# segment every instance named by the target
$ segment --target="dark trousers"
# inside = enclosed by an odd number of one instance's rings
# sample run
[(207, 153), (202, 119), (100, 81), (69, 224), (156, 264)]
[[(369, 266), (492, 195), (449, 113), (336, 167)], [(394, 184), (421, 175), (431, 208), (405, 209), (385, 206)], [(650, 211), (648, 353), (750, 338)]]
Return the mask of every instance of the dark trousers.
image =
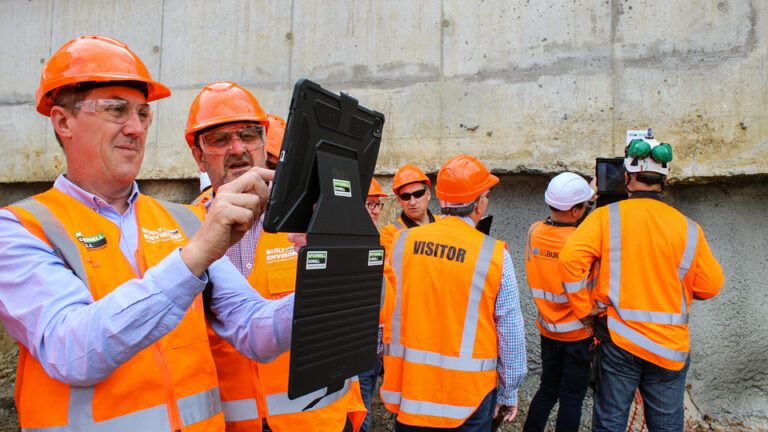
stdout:
[(497, 399), (497, 391), (495, 388), (486, 396), (472, 415), (461, 425), (456, 428), (439, 428), (415, 426), (406, 425), (397, 421), (395, 423), (395, 432), (445, 432), (449, 431), (462, 432), (489, 432), (490, 430)]
[(603, 341), (601, 345), (603, 353), (600, 390), (594, 394), (593, 431), (604, 432), (622, 432), (626, 430), (630, 408), (637, 388), (639, 389), (644, 405), (645, 422), (650, 432), (678, 432), (684, 429), (684, 397), (686, 376), (690, 363), (690, 355), (682, 370), (676, 371), (666, 369), (638, 357), (608, 341)]
[(568, 342), (555, 340), (541, 335), (541, 349), (542, 369), (540, 386), (531, 403), (524, 426), (523, 432), (544, 432), (551, 411), (555, 403), (559, 402), (559, 406), (556, 424), (556, 432), (575, 432), (579, 430), (583, 402), (588, 386), (591, 356), (589, 350), (592, 340), (591, 338), (578, 341)]

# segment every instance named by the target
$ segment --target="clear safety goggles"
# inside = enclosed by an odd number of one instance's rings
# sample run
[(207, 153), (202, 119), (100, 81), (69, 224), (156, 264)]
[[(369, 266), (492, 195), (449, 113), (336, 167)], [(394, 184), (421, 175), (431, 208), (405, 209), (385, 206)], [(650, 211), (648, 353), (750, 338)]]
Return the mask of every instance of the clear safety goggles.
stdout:
[(71, 106), (73, 108), (92, 113), (103, 119), (114, 123), (123, 124), (127, 123), (135, 111), (141, 124), (144, 129), (148, 129), (152, 122), (153, 114), (152, 107), (148, 104), (135, 104), (122, 99), (90, 99), (77, 102)]
[(203, 152), (212, 155), (222, 155), (227, 153), (231, 149), (235, 136), (247, 150), (255, 150), (263, 147), (266, 141), (265, 136), (265, 130), (263, 126), (259, 124), (246, 123), (248, 124), (241, 124), (227, 125), (202, 133), (199, 137), (199, 141)]

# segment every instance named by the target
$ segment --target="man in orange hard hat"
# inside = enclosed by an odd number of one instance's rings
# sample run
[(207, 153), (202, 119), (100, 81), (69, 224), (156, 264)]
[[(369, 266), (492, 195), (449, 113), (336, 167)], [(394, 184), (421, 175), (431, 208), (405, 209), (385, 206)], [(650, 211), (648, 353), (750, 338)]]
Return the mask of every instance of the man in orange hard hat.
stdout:
[(517, 389), (527, 371), (524, 331), (512, 261), (503, 242), (485, 235), (475, 228), (489, 204), (489, 189), (499, 181), (481, 162), (472, 156), (462, 155), (450, 159), (438, 173), (436, 191), (444, 218), (432, 223), (396, 232), (387, 270), (388, 284), (384, 308), (384, 382), (379, 393), (387, 408), (397, 415), (395, 431), (432, 431), (436, 428), (465, 431), (489, 431), (493, 417), (502, 416), (501, 420), (512, 421), (517, 414)]
[(273, 170), (275, 169), (278, 161), (286, 126), (286, 122), (279, 116), (272, 114), (266, 114), (269, 124), (267, 135), (266, 151), (267, 153), (266, 167)]
[[(599, 385), (593, 393), (594, 405), (592, 425), (594, 431), (622, 431), (626, 429), (630, 407), (638, 387), (643, 400), (646, 424), (650, 432), (683, 430), (685, 381), (690, 362), (688, 319), (692, 299), (707, 299), (716, 296), (724, 282), (723, 270), (713, 256), (700, 226), (663, 201), (661, 196), (672, 159), (672, 147), (653, 138), (650, 129), (647, 137), (627, 142), (624, 162), (626, 186), (629, 198), (599, 208), (588, 216), (570, 236), (561, 250), (559, 270), (563, 285), (576, 318), (591, 319), (597, 306), (607, 308), (607, 313), (594, 320), (595, 337), (600, 341), (595, 361), (599, 362)], [(595, 287), (589, 290), (590, 270), (596, 263), (600, 269)]]
[(550, 182), (544, 195), (544, 201), (550, 206), (550, 215), (546, 220), (535, 222), (528, 230), (525, 260), (527, 281), (538, 310), (537, 325), (540, 331), (541, 364), (542, 368), (539, 388), (532, 400), (524, 426), (524, 432), (544, 432), (552, 408), (558, 403), (556, 430), (560, 432), (577, 432), (580, 427), (583, 400), (587, 392), (591, 358), (589, 349), (592, 342), (591, 331), (573, 314), (558, 273), (558, 255), (564, 243), (590, 209), (588, 202), (594, 198), (595, 192), (583, 177), (571, 172), (564, 172), (554, 177)]
[(22, 430), (85, 430), (94, 431), (143, 430), (224, 431), (224, 422), (216, 373), (206, 333), (206, 316), (212, 330), (248, 356), (268, 362), (290, 346), (293, 298), (271, 303), (258, 296), (227, 259), (218, 259), (249, 228), (266, 201), (271, 172), (252, 170), (226, 186), (203, 222), (198, 209), (156, 200), (140, 193), (135, 180), (142, 162), (147, 134), (154, 117), (149, 102), (171, 95), (166, 87), (152, 79), (142, 61), (121, 42), (104, 36), (84, 36), (68, 42), (45, 63), (36, 100), (37, 111), (49, 118), (67, 159), (67, 169), (48, 191), (0, 210), (0, 319), (20, 345), (16, 400)]
[[(261, 363), (250, 360), (239, 353), (226, 341), (214, 334), (210, 334), (211, 347), (218, 374), (222, 404), (228, 431), (271, 431), (278, 432), (304, 430), (335, 432), (357, 430), (365, 417), (366, 411), (360, 396), (360, 388), (357, 379), (347, 379), (343, 388), (327, 395), (323, 389), (295, 399), (288, 399), (289, 353), (285, 353), (270, 363)], [(193, 102), (190, 110), (185, 137), (200, 170), (209, 174), (212, 186), (210, 198), (200, 200), (198, 205), (204, 212), (219, 199), (219, 192), (228, 184), (254, 167), (265, 167), (267, 156), (267, 145), (273, 125), (253, 95), (241, 86), (231, 82), (216, 82), (205, 87)], [(255, 290), (268, 299), (277, 301), (295, 290), (298, 251), (285, 233), (272, 234), (262, 231), (263, 213), (241, 240), (229, 248), (226, 254)]]
[(431, 198), (431, 182), (421, 169), (414, 165), (408, 164), (398, 168), (393, 180), (393, 191), (398, 203), (402, 209), (400, 216), (392, 223), (382, 227), (380, 236), (382, 244), (388, 256), (391, 249), (392, 240), (396, 232), (403, 229), (427, 224), (435, 221), (435, 217), (427, 207)]

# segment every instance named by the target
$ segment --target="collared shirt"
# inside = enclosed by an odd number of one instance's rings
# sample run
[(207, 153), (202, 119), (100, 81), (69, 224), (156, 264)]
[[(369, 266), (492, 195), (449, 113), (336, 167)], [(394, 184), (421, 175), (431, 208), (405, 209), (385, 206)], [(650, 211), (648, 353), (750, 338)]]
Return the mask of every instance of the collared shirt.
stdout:
[[(407, 229), (408, 228), (413, 228), (420, 225), (417, 222), (408, 217), (404, 211), (401, 211), (400, 217)], [(432, 213), (429, 209), (427, 209), (428, 223), (433, 223), (436, 219)]]
[[(208, 317), (213, 330), (245, 355), (260, 361), (269, 361), (290, 347), (293, 294), (277, 301), (266, 301), (253, 289), (226, 257), (213, 263), (200, 279), (192, 274), (182, 260), (178, 249), (172, 252), (140, 278), (129, 280), (98, 301), (94, 301), (90, 291), (64, 264), (49, 245), (30, 233), (9, 210), (0, 210), (0, 298), (0, 318), (11, 336), (25, 346), (51, 377), (71, 385), (89, 386), (103, 380), (122, 364), (176, 327), (196, 297), (205, 287), (209, 279), (214, 285)], [(138, 229), (135, 206), (139, 191), (135, 182), (124, 215), (98, 197), (83, 190), (61, 175), (54, 184), (55, 188), (79, 201), (117, 225), (121, 229), (120, 250), (138, 273), (134, 254), (138, 247)]]
[[(495, 304), (494, 318), (498, 335), (498, 363), (497, 367), (498, 377), (497, 389), (498, 389), (497, 403), (507, 406), (517, 405), (517, 390), (527, 374), (527, 357), (526, 353), (524, 325), (520, 306), (518, 290), (513, 263), (508, 251), (503, 249), (503, 265), (501, 285)], [(474, 227), (474, 221), (468, 217), (459, 218)]]

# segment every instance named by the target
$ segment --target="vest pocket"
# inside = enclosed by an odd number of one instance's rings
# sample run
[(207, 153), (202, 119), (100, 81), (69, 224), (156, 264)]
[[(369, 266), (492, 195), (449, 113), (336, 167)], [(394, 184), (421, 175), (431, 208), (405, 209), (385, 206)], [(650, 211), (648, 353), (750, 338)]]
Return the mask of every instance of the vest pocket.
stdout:
[(202, 310), (193, 310), (192, 305), (187, 312), (185, 317), (173, 331), (168, 334), (169, 347), (174, 348), (182, 348), (197, 343), (203, 342), (208, 343), (206, 327)]

